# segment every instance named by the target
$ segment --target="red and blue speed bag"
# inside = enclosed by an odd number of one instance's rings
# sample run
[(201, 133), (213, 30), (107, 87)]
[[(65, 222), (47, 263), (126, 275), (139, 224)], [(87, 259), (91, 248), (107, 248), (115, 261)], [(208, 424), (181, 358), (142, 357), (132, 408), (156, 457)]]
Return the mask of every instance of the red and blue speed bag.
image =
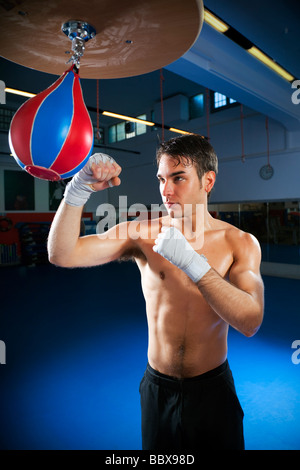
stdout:
[(12, 154), (19, 165), (34, 177), (55, 181), (71, 177), (81, 169), (85, 164), (92, 152), (94, 139), (92, 123), (83, 99), (79, 76), (72, 68), (67, 71), (54, 83), (48, 88), (27, 101), (21, 106), (12, 119), (9, 132), (9, 144)]

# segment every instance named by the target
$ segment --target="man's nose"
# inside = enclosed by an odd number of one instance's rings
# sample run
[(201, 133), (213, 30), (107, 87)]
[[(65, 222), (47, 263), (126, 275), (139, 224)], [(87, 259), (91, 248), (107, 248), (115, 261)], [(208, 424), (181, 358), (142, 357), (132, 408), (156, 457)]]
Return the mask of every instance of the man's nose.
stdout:
[(173, 187), (172, 183), (167, 181), (168, 182), (165, 182), (163, 187), (162, 194), (165, 197), (169, 196), (173, 194)]

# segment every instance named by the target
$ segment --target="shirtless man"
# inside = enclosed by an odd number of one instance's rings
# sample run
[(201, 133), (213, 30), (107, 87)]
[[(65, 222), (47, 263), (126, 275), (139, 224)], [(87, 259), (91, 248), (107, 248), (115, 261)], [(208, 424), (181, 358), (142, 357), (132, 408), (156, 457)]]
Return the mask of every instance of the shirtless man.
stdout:
[[(232, 376), (227, 359), (227, 337), (229, 325), (248, 337), (254, 335), (260, 327), (263, 316), (263, 284), (260, 274), (261, 253), (258, 242), (253, 236), (211, 216), (207, 209), (208, 196), (214, 185), (217, 172), (217, 158), (211, 145), (200, 136), (192, 134), (177, 137), (161, 145), (157, 154), (159, 188), (168, 215), (151, 221), (121, 223), (103, 234), (79, 237), (81, 213), (84, 204), (92, 192), (119, 185), (121, 168), (113, 159), (102, 154), (91, 158), (83, 170), (78, 173), (68, 185), (62, 202), (51, 227), (48, 248), (50, 261), (58, 266), (69, 267), (82, 267), (99, 265), (122, 258), (134, 258), (140, 270), (143, 293), (145, 297), (149, 332), (148, 365), (140, 386), (142, 413), (142, 431), (143, 449), (178, 451), (209, 449), (244, 449), (243, 412), (236, 394)], [(139, 224), (139, 237), (132, 236), (134, 225)]]

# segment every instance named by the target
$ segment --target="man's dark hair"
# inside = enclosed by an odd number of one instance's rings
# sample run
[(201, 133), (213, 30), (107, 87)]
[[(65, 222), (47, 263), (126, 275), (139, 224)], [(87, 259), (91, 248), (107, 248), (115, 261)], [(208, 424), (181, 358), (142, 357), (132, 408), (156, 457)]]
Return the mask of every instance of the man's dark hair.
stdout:
[(211, 144), (207, 140), (206, 138), (197, 134), (187, 134), (172, 138), (165, 142), (161, 143), (157, 151), (156, 156), (157, 165), (159, 165), (162, 155), (166, 154), (175, 160), (179, 164), (188, 165), (192, 164), (195, 165), (200, 182), (204, 174), (210, 171), (214, 171), (216, 175), (218, 172), (218, 161), (217, 156)]

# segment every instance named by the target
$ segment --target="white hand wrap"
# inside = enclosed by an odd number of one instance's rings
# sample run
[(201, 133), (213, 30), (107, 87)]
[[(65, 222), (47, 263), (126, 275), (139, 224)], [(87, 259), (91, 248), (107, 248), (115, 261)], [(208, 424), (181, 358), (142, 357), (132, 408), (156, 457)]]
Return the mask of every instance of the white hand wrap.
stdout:
[[(68, 205), (75, 206), (83, 206), (87, 201), (92, 193), (96, 191), (91, 188), (89, 184), (97, 183), (98, 180), (94, 178), (91, 167), (93, 163), (98, 164), (101, 162), (105, 164), (108, 161), (115, 163), (113, 158), (106, 154), (100, 153), (96, 153), (90, 157), (86, 164), (72, 179), (67, 185), (64, 193), (64, 197), (65, 201)], [(110, 182), (108, 182), (109, 186), (112, 186)]]
[(200, 255), (194, 250), (180, 231), (174, 227), (163, 227), (156, 240), (153, 250), (158, 253), (166, 259), (186, 273), (191, 278), (193, 282), (197, 283), (211, 268), (204, 255)]

